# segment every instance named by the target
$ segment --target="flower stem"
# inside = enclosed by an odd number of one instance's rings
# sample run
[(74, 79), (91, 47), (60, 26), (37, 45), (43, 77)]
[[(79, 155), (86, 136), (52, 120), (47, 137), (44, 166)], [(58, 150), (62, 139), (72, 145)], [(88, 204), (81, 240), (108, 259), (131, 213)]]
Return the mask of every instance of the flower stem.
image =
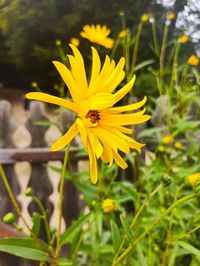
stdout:
[(129, 254), (129, 253), (141, 239), (143, 239), (156, 225), (169, 213), (177, 206), (195, 197), (194, 193), (191, 194), (186, 196), (180, 199), (175, 202), (165, 211), (145, 230), (133, 243), (131, 243), (119, 257), (114, 259), (112, 266), (116, 266), (125, 256)]
[(58, 258), (60, 253), (61, 245), (60, 246), (61, 229), (62, 214), (63, 202), (64, 185), (66, 169), (69, 153), (70, 144), (68, 144), (67, 149), (66, 147), (64, 158), (62, 170), (61, 174), (61, 178), (59, 192), (59, 207), (58, 226), (57, 237), (56, 250), (55, 255), (56, 253), (56, 258)]
[(153, 39), (155, 51), (157, 56), (159, 56), (159, 46), (157, 34), (156, 28), (156, 24), (154, 21), (152, 24), (152, 29)]
[(14, 207), (17, 213), (22, 220), (25, 225), (30, 232), (31, 234), (32, 232), (32, 231), (25, 219), (17, 202), (13, 193), (9, 184), (3, 168), (1, 164), (0, 165), (0, 174), (2, 178), (4, 184), (7, 192)]

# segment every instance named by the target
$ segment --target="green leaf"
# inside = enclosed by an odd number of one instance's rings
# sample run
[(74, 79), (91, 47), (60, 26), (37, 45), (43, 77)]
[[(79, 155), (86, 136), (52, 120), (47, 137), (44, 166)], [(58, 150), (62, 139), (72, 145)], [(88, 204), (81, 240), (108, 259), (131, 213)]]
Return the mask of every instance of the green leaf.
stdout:
[(63, 258), (59, 258), (58, 263), (59, 266), (71, 266), (72, 264), (72, 263), (69, 259)]
[(183, 241), (178, 241), (177, 244), (181, 246), (183, 248), (188, 251), (192, 254), (196, 255), (196, 256), (200, 257), (200, 250), (199, 250), (190, 244)]
[(121, 238), (120, 234), (119, 229), (116, 223), (113, 219), (110, 220), (111, 230), (112, 239), (113, 243), (114, 251), (117, 252), (120, 246), (121, 242)]
[(125, 217), (122, 215), (120, 215), (120, 219), (123, 227), (130, 242), (131, 244), (133, 241), (133, 235), (129, 224)]
[(82, 228), (82, 227), (86, 222), (88, 219), (90, 214), (86, 214), (88, 215), (82, 215), (68, 227), (64, 234), (61, 237), (61, 245), (63, 245), (70, 242)]
[(155, 62), (154, 61), (153, 59), (148, 59), (150, 60), (146, 60), (136, 65), (134, 69), (135, 72), (142, 68), (143, 68)]
[[(4, 238), (0, 239), (0, 251), (8, 253), (20, 257), (31, 260), (42, 261), (46, 261), (49, 257), (48, 253), (42, 250), (42, 247), (44, 247), (42, 240), (41, 242), (40, 240), (38, 244), (35, 240), (32, 239), (22, 238)], [(41, 245), (39, 244), (40, 242), (41, 244)]]
[(140, 265), (145, 266), (147, 265), (147, 262), (145, 257), (144, 256), (141, 245), (139, 243), (136, 247), (138, 255), (138, 261)]

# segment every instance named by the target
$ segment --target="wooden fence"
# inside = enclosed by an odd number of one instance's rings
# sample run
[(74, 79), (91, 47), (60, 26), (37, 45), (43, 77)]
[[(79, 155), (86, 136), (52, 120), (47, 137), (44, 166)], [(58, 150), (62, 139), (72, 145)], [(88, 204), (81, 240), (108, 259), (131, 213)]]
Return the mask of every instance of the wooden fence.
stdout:
[[(45, 140), (45, 135), (49, 127), (48, 125), (44, 126), (37, 125), (36, 121), (49, 120), (45, 112), (43, 103), (31, 101), (30, 108), (25, 126), (31, 136), (31, 142), (28, 148), (17, 148), (12, 138), (13, 132), (18, 128), (13, 118), (11, 105), (8, 101), (0, 100), (0, 162), (3, 166), (10, 185), (16, 198), (18, 199), (23, 211), (28, 214), (31, 214), (38, 209), (34, 202), (31, 201), (27, 203), (27, 199), (24, 194), (27, 185), (28, 186), (32, 187), (35, 195), (40, 199), (44, 206), (48, 211), (48, 219), (50, 220), (57, 210), (56, 200), (58, 199), (59, 177), (54, 173), (50, 175), (48, 170), (43, 164), (52, 161), (62, 161), (65, 152), (61, 151), (54, 153), (50, 152)], [(63, 204), (63, 221), (67, 227), (73, 219), (77, 217), (82, 207), (78, 192), (72, 182), (68, 181), (65, 181), (65, 194)], [(4, 186), (0, 175), (0, 219), (8, 212), (15, 212)], [(23, 260), (10, 255), (0, 253), (0, 266), (8, 266), (13, 265), (17, 266), (38, 265), (37, 263)], [(76, 140), (72, 144), (69, 155), (69, 161), (71, 169), (74, 172), (78, 171), (78, 164), (79, 160), (87, 160), (87, 156), (78, 157), (76, 152), (78, 148), (78, 144)], [(16, 162), (29, 162), (31, 166), (31, 171), (30, 176), (26, 177), (26, 181), (20, 179), (20, 170), (18, 176), (16, 172)], [(62, 114), (62, 124), (63, 132), (66, 132), (72, 122), (72, 114), (68, 112)], [(0, 237), (10, 236), (18, 234), (9, 227), (0, 222)], [(46, 238), (43, 234), (41, 229), (40, 238)], [(22, 205), (26, 202), (25, 206)], [(30, 215), (28, 218), (30, 221)]]

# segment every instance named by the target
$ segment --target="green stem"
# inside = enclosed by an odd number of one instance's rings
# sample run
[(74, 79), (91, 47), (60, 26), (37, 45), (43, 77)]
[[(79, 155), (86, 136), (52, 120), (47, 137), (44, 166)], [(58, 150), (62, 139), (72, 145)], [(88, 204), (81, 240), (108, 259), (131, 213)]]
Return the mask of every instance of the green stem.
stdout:
[(160, 58), (160, 65), (159, 82), (159, 90), (161, 96), (163, 93), (163, 86), (164, 70), (164, 60), (166, 48), (167, 39), (169, 26), (166, 23), (165, 25), (163, 37), (161, 49)]
[(48, 223), (46, 212), (40, 200), (34, 196), (33, 195), (33, 200), (35, 201), (39, 208), (42, 214), (42, 215), (44, 222), (46, 233), (49, 245), (51, 242), (51, 236)]
[(2, 178), (4, 184), (7, 192), (14, 207), (17, 213), (22, 220), (25, 225), (30, 232), (31, 234), (32, 232), (32, 231), (25, 219), (17, 202), (13, 193), (9, 184), (3, 168), (1, 164), (0, 165), (0, 174)]
[(153, 39), (155, 51), (157, 56), (159, 56), (159, 50), (160, 50), (158, 41), (156, 28), (156, 24), (154, 21), (152, 24), (152, 29)]
[[(141, 213), (146, 205), (150, 199), (151, 198), (162, 188), (162, 184), (159, 185), (159, 186), (150, 193), (148, 197), (147, 196), (143, 203), (140, 207), (135, 216), (130, 226), (131, 229), (133, 229), (135, 224), (136, 224), (136, 222)], [(120, 253), (124, 245), (127, 238), (127, 236), (125, 235), (116, 254), (115, 255), (114, 261), (116, 260)]]
[(61, 175), (61, 178), (59, 192), (59, 204), (58, 209), (59, 207), (58, 226), (57, 237), (56, 250), (55, 255), (56, 253), (56, 258), (58, 259), (60, 252), (61, 247), (60, 243), (61, 231), (62, 211), (63, 205), (63, 201), (64, 185), (66, 169), (68, 159), (69, 155), (69, 153), (70, 143), (69, 143), (65, 151), (64, 159), (63, 164)]
[(128, 246), (125, 250), (119, 257), (114, 259), (112, 266), (114, 266), (118, 265), (119, 262), (134, 248), (136, 244), (148, 234), (161, 220), (177, 206), (195, 197), (194, 193), (191, 194), (186, 196), (178, 200), (174, 203), (165, 211), (145, 230), (133, 243)]
[(133, 55), (132, 60), (131, 67), (128, 79), (132, 79), (131, 78), (134, 73), (134, 71), (137, 59), (137, 56), (139, 44), (141, 34), (143, 25), (143, 22), (141, 21), (138, 26), (138, 27), (135, 39), (134, 47), (133, 51)]

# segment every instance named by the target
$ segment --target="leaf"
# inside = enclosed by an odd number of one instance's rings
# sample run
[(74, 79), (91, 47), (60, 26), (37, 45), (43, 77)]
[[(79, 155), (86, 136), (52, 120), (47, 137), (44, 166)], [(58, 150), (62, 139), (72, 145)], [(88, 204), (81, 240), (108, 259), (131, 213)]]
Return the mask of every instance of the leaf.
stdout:
[(136, 247), (138, 255), (138, 263), (139, 261), (140, 265), (145, 266), (147, 265), (147, 262), (145, 257), (144, 256), (141, 245), (139, 243)]
[[(49, 257), (48, 253), (42, 250), (42, 248), (36, 241), (32, 239), (22, 238), (3, 238), (1, 239), (0, 240), (0, 251), (10, 253), (8, 254), (16, 255), (16, 256), (31, 260), (42, 261), (46, 261)], [(44, 246), (43, 244), (47, 244), (42, 242), (44, 241), (40, 241), (41, 245)]]
[(181, 246), (183, 248), (188, 251), (192, 254), (196, 255), (196, 256), (200, 257), (200, 250), (199, 250), (190, 244), (183, 241), (178, 241), (177, 244)]
[(133, 241), (133, 235), (130, 227), (129, 224), (124, 216), (120, 215), (120, 219), (123, 227), (130, 242), (131, 244)]
[(114, 251), (117, 252), (120, 246), (121, 242), (121, 238), (120, 234), (119, 229), (116, 223), (113, 219), (110, 220), (111, 230), (112, 239), (113, 243)]
[(82, 227), (86, 222), (89, 217), (89, 214), (85, 215), (82, 215), (68, 227), (64, 234), (61, 237), (61, 245), (63, 245), (70, 242), (82, 228)]
[(134, 69), (135, 72), (142, 68), (143, 68), (155, 62), (154, 61), (153, 59), (148, 59), (150, 60), (146, 60), (136, 65)]

